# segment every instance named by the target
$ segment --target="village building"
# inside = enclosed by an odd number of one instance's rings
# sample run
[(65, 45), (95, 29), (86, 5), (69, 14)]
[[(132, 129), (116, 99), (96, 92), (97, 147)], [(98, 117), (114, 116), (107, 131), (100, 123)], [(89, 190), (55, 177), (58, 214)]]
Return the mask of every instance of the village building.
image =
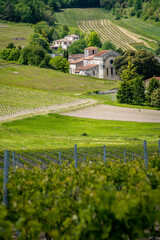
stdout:
[(70, 74), (74, 74), (86, 76), (90, 76), (100, 78), (115, 80), (120, 80), (120, 76), (117, 73), (113, 64), (114, 58), (120, 55), (116, 52), (112, 50), (104, 50), (100, 52), (98, 52), (98, 48), (96, 47), (89, 47), (84, 49), (84, 57), (81, 58), (76, 60), (70, 61)]
[(78, 40), (79, 40), (79, 36), (74, 34), (70, 35), (68, 35), (63, 38), (64, 39), (55, 40), (53, 44), (52, 46), (51, 44), (51, 49), (55, 49), (56, 50), (60, 47), (65, 50), (67, 50), (68, 47), (74, 42)]

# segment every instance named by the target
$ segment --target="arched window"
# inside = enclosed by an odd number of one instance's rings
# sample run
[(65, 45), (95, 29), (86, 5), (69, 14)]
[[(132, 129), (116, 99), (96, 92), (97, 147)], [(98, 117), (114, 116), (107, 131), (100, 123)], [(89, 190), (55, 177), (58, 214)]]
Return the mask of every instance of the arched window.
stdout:
[(108, 67), (107, 69), (107, 76), (108, 74)]
[(111, 66), (111, 75), (113, 75), (113, 68)]

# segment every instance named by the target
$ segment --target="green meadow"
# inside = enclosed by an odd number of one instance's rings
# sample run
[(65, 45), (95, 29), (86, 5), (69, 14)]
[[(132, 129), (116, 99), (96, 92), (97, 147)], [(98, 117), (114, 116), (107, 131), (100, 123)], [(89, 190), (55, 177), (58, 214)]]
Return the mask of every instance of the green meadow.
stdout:
[[(143, 145), (143, 140), (146, 139), (149, 145), (158, 147), (158, 140), (160, 137), (160, 124), (152, 123), (140, 123), (130, 122), (114, 121), (96, 120), (79, 118), (57, 115), (59, 114), (49, 114), (45, 115), (30, 117), (20, 120), (15, 120), (10, 122), (0, 123), (0, 150), (4, 149), (25, 150), (30, 149), (34, 150), (51, 149), (58, 148), (73, 147), (74, 144), (78, 144), (80, 146), (88, 146), (103, 145), (104, 143), (107, 145), (114, 145), (120, 147), (129, 146), (127, 147), (136, 148)], [(85, 132), (88, 136), (83, 136)]]
[(49, 69), (42, 69), (37, 67), (20, 65), (18, 66), (17, 66), (5, 68), (0, 69), (0, 83), (3, 84), (12, 86), (16, 86), (26, 88), (42, 90), (47, 91), (53, 91), (57, 93), (61, 93), (70, 94), (80, 93), (92, 91), (103, 89), (105, 89), (105, 90), (114, 88), (118, 86), (118, 82), (114, 81), (89, 77), (82, 77), (74, 75), (64, 73), (57, 71), (56, 71)]
[[(0, 21), (0, 50), (5, 48), (8, 44), (12, 42), (17, 46), (19, 46), (19, 45), (23, 47), (27, 45), (28, 43), (28, 41), (29, 35), (33, 33), (33, 28), (31, 24), (18, 23), (4, 22)], [(16, 40), (12, 38), (14, 38), (19, 38)]]

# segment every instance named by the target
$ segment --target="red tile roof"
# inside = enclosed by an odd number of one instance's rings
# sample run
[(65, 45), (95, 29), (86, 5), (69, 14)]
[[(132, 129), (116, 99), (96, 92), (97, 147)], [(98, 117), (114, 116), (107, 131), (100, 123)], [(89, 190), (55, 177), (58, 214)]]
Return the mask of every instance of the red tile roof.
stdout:
[(95, 53), (95, 57), (98, 57), (103, 55), (108, 52), (110, 51), (108, 50), (104, 50), (100, 52), (96, 54)]
[(96, 64), (89, 64), (91, 65), (87, 65), (78, 69), (82, 70), (87, 70), (96, 66), (99, 66)]
[(84, 57), (84, 54), (71, 54), (69, 57), (69, 59), (80, 59)]
[[(148, 79), (146, 79), (145, 82), (147, 82), (153, 79), (154, 77)], [(156, 80), (160, 81), (160, 77), (155, 77)]]
[(96, 47), (87, 47), (89, 48), (85, 48), (85, 50), (94, 50), (99, 48)]
[(83, 58), (85, 60), (93, 60), (95, 55), (90, 55), (90, 56)]
[(83, 61), (83, 57), (82, 59), (79, 59), (75, 61), (71, 61), (70, 64), (75, 64), (79, 63)]

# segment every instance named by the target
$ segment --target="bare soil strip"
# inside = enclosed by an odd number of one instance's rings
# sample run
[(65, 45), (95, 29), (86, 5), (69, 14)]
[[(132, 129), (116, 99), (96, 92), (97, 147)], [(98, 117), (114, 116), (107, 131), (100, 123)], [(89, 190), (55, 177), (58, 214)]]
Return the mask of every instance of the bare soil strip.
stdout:
[(145, 122), (160, 123), (160, 111), (156, 110), (138, 109), (132, 108), (128, 108), (118, 107), (106, 105), (97, 105), (95, 106), (87, 107), (87, 108), (69, 112), (60, 114), (62, 115), (73, 116), (75, 117), (88, 118), (104, 120), (113, 120), (122, 121), (141, 122)]

